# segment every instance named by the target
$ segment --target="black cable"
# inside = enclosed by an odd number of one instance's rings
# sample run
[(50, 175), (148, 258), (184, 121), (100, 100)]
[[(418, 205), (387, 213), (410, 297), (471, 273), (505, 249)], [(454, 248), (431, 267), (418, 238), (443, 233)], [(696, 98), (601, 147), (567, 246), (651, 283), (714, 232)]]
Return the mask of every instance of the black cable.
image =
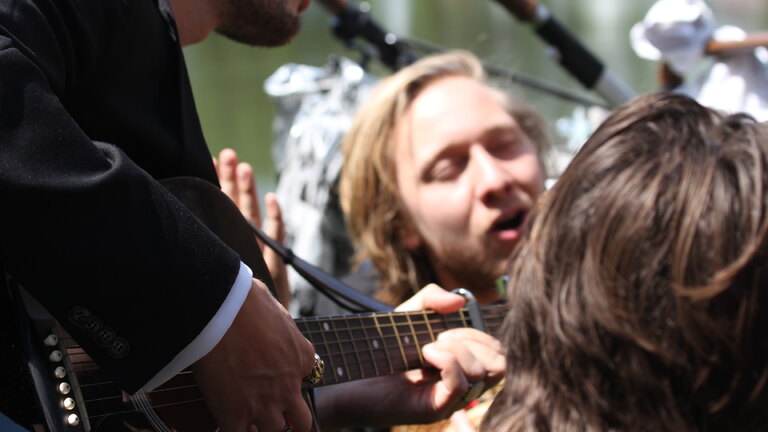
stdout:
[[(526, 75), (511, 71), (502, 67), (482, 62), (484, 68), (489, 75), (498, 78), (503, 78), (513, 82), (581, 105), (588, 106), (595, 106), (610, 109), (609, 105), (604, 102), (595, 100), (568, 90)], [(438, 53), (447, 51), (447, 48), (431, 43), (414, 38), (399, 37), (399, 42), (418, 50), (430, 53)]]
[(384, 311), (394, 310), (391, 306), (373, 299), (365, 295), (295, 255), (291, 249), (285, 247), (267, 235), (253, 224), (248, 222), (252, 231), (262, 242), (279, 255), (282, 259), (311, 284), (336, 304), (353, 312)]
[[(417, 60), (419, 56), (416, 51), (431, 53), (437, 53), (447, 51), (445, 47), (412, 38), (402, 37), (386, 31), (370, 16), (368, 3), (357, 3), (350, 1), (341, 11), (334, 16), (331, 25), (334, 35), (350, 47), (355, 47), (354, 41), (355, 37), (361, 37), (373, 46), (376, 55), (386, 66), (395, 71)], [(607, 104), (525, 75), (483, 62), (484, 67), (490, 76), (504, 79), (583, 106), (597, 106), (605, 108), (610, 108)], [(370, 56), (370, 52), (358, 47), (363, 53), (366, 59)]]

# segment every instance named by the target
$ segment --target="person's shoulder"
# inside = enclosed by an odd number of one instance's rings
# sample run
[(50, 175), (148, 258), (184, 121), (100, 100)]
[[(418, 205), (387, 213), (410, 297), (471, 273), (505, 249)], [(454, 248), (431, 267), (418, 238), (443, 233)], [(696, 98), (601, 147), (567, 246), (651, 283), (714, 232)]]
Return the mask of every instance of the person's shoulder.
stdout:
[(85, 29), (94, 24), (93, 20), (108, 20), (104, 25), (111, 25), (110, 21), (127, 19), (134, 15), (136, 10), (143, 8), (158, 10), (157, 2), (152, 0), (16, 0), (14, 1), (0, 1), (0, 17), (12, 19), (17, 22), (36, 22), (37, 17), (44, 17), (45, 23), (52, 27), (57, 26), (75, 27), (80, 26)]

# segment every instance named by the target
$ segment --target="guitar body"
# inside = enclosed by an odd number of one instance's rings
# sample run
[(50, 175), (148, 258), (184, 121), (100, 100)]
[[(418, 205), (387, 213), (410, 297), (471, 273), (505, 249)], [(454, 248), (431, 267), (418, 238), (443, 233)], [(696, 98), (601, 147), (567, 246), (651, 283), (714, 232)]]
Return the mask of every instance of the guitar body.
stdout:
[[(0, 365), (3, 369), (0, 385), (0, 411), (16, 422), (32, 430), (69, 431), (213, 431), (217, 428), (190, 371), (184, 371), (149, 394), (128, 395), (102, 373), (92, 360), (50, 315), (0, 268), (1, 285), (0, 301), (4, 323), (0, 331)], [(242, 259), (274, 293), (272, 281), (258, 245), (246, 222), (232, 202), (214, 186), (202, 180), (193, 178), (166, 179), (162, 183), (220, 238), (238, 252)], [(57, 368), (65, 368), (65, 376), (56, 376)], [(68, 392), (62, 393), (61, 384), (71, 387)], [(62, 358), (51, 362), (50, 355)], [(48, 345), (55, 338), (57, 343)]]
[(13, 344), (26, 360), (26, 372), (20, 367), (14, 387), (24, 393), (33, 393), (37, 400), (25, 409), (6, 402), (2, 408), (4, 413), (30, 430), (63, 431), (124, 431), (128, 432), (196, 431), (213, 431), (217, 428), (190, 371), (182, 372), (152, 392), (129, 395), (112, 382), (56, 321), (13, 281), (8, 280), (9, 298), (3, 299), (15, 309), (17, 337)]

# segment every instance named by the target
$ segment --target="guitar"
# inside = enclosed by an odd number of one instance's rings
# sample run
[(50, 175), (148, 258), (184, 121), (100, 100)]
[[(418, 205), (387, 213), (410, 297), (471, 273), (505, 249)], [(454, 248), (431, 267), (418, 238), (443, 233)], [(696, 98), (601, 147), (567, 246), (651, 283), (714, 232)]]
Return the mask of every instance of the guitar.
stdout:
[[(25, 357), (43, 416), (32, 426), (34, 430), (63, 431), (157, 431), (216, 431), (216, 426), (190, 369), (185, 370), (151, 392), (140, 391), (133, 395), (126, 394), (101, 369), (69, 334), (30, 296), (12, 278), (7, 277), (10, 301), (18, 322), (17, 341)], [(326, 366), (322, 379), (314, 387), (398, 373), (425, 366), (420, 347), (435, 340), (439, 332), (458, 327), (472, 327), (479, 319), (476, 312), (465, 308), (455, 313), (442, 315), (431, 311), (403, 312), (380, 312), (338, 316), (309, 317), (295, 320), (297, 327), (314, 346)], [(506, 312), (505, 305), (480, 306), (484, 326), (493, 334), (500, 328)], [(197, 206), (206, 207), (201, 218), (204, 222), (215, 213), (206, 201), (188, 203), (189, 197), (182, 199), (198, 215)], [(243, 258), (252, 256), (256, 251), (242, 251), (236, 248)], [(183, 194), (196, 195), (199, 191), (187, 190), (189, 185), (183, 185)], [(252, 244), (253, 236), (249, 233), (247, 237)], [(214, 188), (225, 200), (226, 195)], [(227, 229), (231, 229), (231, 223), (224, 223)], [(228, 240), (224, 234), (223, 240), (232, 246)]]

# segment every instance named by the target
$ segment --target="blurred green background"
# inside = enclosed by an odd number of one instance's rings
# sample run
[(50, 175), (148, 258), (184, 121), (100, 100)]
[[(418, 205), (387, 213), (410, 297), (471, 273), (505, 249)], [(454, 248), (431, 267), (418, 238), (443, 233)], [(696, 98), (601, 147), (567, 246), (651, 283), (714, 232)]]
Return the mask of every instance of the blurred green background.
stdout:
[[(271, 153), (274, 106), (263, 90), (263, 81), (284, 63), (300, 63), (318, 66), (325, 64), (330, 54), (335, 53), (358, 59), (361, 55), (345, 46), (331, 34), (329, 13), (318, 3), (313, 3), (302, 16), (302, 31), (288, 46), (270, 49), (244, 46), (215, 35), (202, 43), (185, 49), (194, 92), (206, 138), (213, 154), (225, 147), (235, 148), (243, 159), (254, 164), (261, 193), (273, 189), (275, 176)], [(374, 0), (370, 2), (372, 17), (387, 30), (399, 35), (416, 38), (447, 47), (471, 50), (483, 60), (599, 99), (585, 90), (559, 66), (546, 46), (527, 25), (519, 21), (493, 0)], [(654, 0), (546, 0), (542, 3), (611, 70), (640, 94), (657, 88), (657, 63), (637, 58), (629, 43), (629, 31), (632, 25), (641, 20)], [(707, 2), (715, 12), (719, 25), (732, 24), (750, 32), (768, 30), (768, 4), (762, 0), (711, 0)], [(570, 114), (577, 105), (512, 84), (510, 89), (536, 106), (552, 122)], [(378, 74), (388, 73), (385, 68), (377, 65), (371, 70)]]

